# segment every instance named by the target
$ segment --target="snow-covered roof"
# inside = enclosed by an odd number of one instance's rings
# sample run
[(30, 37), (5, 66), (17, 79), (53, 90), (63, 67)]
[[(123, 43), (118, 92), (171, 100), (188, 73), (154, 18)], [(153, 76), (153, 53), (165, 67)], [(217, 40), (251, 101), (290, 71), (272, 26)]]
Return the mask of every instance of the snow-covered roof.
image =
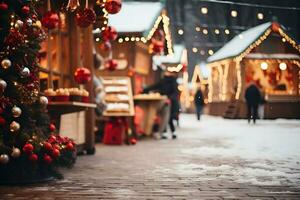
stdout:
[(157, 18), (161, 13), (163, 8), (163, 4), (158, 2), (123, 2), (121, 11), (117, 14), (113, 15), (109, 15), (109, 24), (110, 26), (114, 26), (119, 33), (126, 33), (139, 32), (144, 33), (149, 31), (153, 27), (154, 23)]
[(265, 23), (249, 29), (243, 32), (236, 36), (226, 44), (219, 50), (214, 54), (207, 59), (208, 62), (212, 62), (229, 58), (237, 56), (243, 52), (245, 50), (263, 34), (265, 33), (265, 31), (273, 24), (270, 22), (266, 22), (268, 23)]
[(181, 62), (181, 58), (183, 53), (184, 47), (183, 45), (174, 45), (174, 54), (169, 55), (157, 56), (159, 55), (153, 56), (153, 60), (154, 64), (158, 65), (165, 64), (177, 64)]

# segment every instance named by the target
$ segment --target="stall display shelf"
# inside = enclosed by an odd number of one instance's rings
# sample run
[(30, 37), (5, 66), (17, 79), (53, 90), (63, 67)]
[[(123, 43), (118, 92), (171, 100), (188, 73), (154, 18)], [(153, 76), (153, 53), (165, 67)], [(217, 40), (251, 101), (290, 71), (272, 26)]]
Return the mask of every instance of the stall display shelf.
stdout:
[(133, 97), (132, 92), (131, 81), (129, 77), (117, 76), (111, 76), (107, 77), (101, 77), (104, 85), (104, 90), (106, 94), (105, 100), (106, 100), (107, 105), (107, 109), (104, 111), (103, 116), (109, 117), (118, 116), (124, 117), (129, 116), (134, 116), (134, 108)]
[(70, 113), (83, 111), (89, 108), (96, 108), (96, 104), (90, 103), (77, 102), (71, 101), (73, 102), (49, 102), (48, 107), (49, 112), (55, 112), (56, 116), (58, 114), (66, 114)]
[(136, 101), (143, 100), (148, 101), (146, 100), (150, 101), (163, 100), (167, 99), (167, 97), (163, 95), (161, 95), (157, 93), (153, 93), (151, 94), (139, 94), (134, 96), (134, 100)]

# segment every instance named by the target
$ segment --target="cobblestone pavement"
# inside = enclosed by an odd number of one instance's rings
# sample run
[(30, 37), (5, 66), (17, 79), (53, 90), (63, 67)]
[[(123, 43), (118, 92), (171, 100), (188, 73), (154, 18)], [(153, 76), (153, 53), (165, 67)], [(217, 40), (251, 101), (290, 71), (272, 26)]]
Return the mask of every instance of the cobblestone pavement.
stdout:
[(178, 140), (155, 140), (149, 139), (140, 141), (134, 146), (109, 146), (97, 145), (97, 152), (95, 156), (80, 156), (76, 165), (73, 169), (64, 171), (65, 179), (44, 184), (16, 187), (10, 187), (0, 186), (0, 199), (12, 199), (16, 200), (33, 199), (138, 199), (296, 199), (300, 199), (300, 166), (299, 162), (300, 130), (300, 121), (286, 120), (266, 121), (260, 122), (255, 126), (246, 124), (243, 120), (226, 120), (214, 117), (204, 116), (201, 122), (197, 122), (192, 115), (182, 115), (181, 126), (178, 130)]

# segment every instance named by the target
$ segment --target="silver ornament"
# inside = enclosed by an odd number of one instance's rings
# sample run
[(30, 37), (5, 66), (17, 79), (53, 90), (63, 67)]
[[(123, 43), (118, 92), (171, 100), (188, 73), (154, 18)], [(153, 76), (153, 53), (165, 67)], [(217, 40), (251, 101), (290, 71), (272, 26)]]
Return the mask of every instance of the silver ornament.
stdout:
[(30, 75), (30, 71), (29, 68), (25, 67), (21, 70), (20, 74), (24, 77), (28, 77)]
[(6, 81), (5, 81), (2, 79), (0, 79), (0, 91), (2, 91), (2, 92), (6, 89), (7, 85)]
[(20, 128), (20, 124), (18, 122), (14, 121), (12, 122), (11, 122), (10, 126), (10, 130), (11, 132), (15, 132), (19, 130)]
[(13, 150), (11, 154), (12, 157), (15, 158), (19, 157), (21, 154), (21, 152), (19, 148), (13, 148)]
[(19, 29), (22, 28), (24, 23), (22, 22), (24, 21), (18, 20), (15, 22), (15, 28)]
[(13, 117), (17, 118), (21, 116), (20, 115), (22, 114), (22, 111), (19, 107), (15, 106), (14, 106), (11, 111), (12, 111), (12, 113)]
[(33, 22), (31, 19), (27, 19), (27, 22), (28, 26), (32, 26)]
[(5, 69), (9, 68), (11, 65), (11, 61), (9, 59), (5, 59), (1, 61), (1, 66)]
[(48, 98), (44, 96), (41, 96), (40, 99), (39, 99), (41, 104), (43, 105), (47, 105), (48, 103)]
[(1, 154), (0, 157), (0, 164), (7, 164), (9, 161), (9, 156), (6, 154)]

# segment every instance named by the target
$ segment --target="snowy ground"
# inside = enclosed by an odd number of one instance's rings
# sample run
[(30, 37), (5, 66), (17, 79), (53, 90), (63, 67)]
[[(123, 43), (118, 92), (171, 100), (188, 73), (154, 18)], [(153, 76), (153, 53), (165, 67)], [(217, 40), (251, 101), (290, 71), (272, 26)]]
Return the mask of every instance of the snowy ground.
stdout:
[(300, 200), (300, 121), (294, 120), (284, 120), (260, 121), (255, 125), (248, 125), (246, 120), (228, 120), (218, 117), (204, 116), (199, 123), (193, 115), (181, 114), (180, 126), (177, 130), (178, 139), (156, 140), (150, 138), (141, 140), (134, 146), (123, 145), (113, 146), (97, 144), (97, 153), (92, 156), (79, 156), (75, 168), (64, 170), (65, 179), (48, 183), (22, 187), (0, 186), (0, 199), (10, 200), (45, 199), (53, 200), (68, 199), (76, 200), (113, 199), (145, 200), (168, 199), (195, 199), (234, 200), (238, 199), (247, 200), (259, 199), (268, 200)]
[[(270, 185), (278, 185), (283, 184), (300, 185), (300, 120), (287, 120), (283, 119), (271, 120), (261, 120), (255, 125), (251, 124), (247, 124), (246, 120), (227, 120), (222, 118), (209, 116), (203, 116), (200, 122), (196, 122), (193, 115), (182, 115), (180, 134), (189, 133), (185, 136), (181, 136), (186, 140), (200, 140), (199, 146), (190, 148), (186, 147), (181, 150), (182, 154), (193, 155), (197, 157), (211, 161), (206, 164), (198, 164), (192, 163), (189, 165), (179, 165), (178, 168), (184, 167), (192, 173), (198, 174), (213, 173), (217, 174), (219, 178), (230, 178), (238, 182), (248, 182), (253, 184)], [(221, 162), (215, 162), (214, 157)]]

